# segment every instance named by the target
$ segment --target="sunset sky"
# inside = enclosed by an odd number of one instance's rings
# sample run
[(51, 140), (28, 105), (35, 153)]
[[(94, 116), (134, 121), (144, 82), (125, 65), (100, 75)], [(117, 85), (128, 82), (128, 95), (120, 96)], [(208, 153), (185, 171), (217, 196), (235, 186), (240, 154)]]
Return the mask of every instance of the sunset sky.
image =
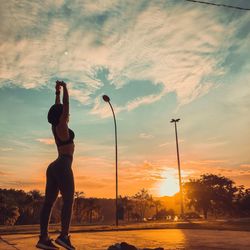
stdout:
[[(45, 172), (48, 164), (56, 158), (57, 154), (47, 117), (48, 108), (54, 103), (54, 86), (57, 79), (68, 82), (70, 97), (70, 128), (74, 130), (76, 147), (73, 166), (77, 191), (84, 191), (87, 197), (114, 197), (115, 191), (114, 125), (110, 108), (101, 98), (103, 94), (109, 95), (117, 117), (119, 152), (119, 195), (132, 195), (142, 188), (147, 188), (154, 196), (171, 195), (178, 191), (176, 151), (174, 129), (171, 118), (181, 118), (178, 127), (182, 173), (184, 181), (205, 173), (221, 174), (232, 179), (239, 185), (250, 187), (250, 59), (250, 11), (240, 10), (194, 3), (183, 0), (143, 1), (110, 0), (88, 1), (53, 0), (39, 1), (10, 1), (1, 1), (0, 16), (0, 55), (0, 188), (11, 188), (27, 190), (38, 189), (44, 192), (45, 184)], [(214, 2), (250, 8), (250, 0), (208, 0)]]

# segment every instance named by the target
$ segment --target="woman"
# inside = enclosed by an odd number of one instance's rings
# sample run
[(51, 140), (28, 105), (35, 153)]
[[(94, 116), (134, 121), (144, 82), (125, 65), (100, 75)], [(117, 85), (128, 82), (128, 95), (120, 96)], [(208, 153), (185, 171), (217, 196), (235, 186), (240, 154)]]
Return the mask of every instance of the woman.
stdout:
[[(38, 248), (55, 250), (60, 249), (53, 244), (48, 234), (48, 226), (51, 212), (53, 205), (57, 198), (59, 190), (62, 196), (63, 204), (61, 215), (61, 233), (54, 242), (70, 250), (75, 250), (70, 241), (69, 230), (74, 198), (74, 179), (71, 167), (73, 158), (74, 148), (74, 132), (68, 128), (69, 116), (69, 98), (66, 84), (62, 81), (56, 81), (56, 97), (55, 104), (50, 109), (48, 113), (48, 122), (52, 124), (52, 132), (54, 136), (58, 152), (58, 158), (48, 166), (46, 174), (46, 184), (45, 199), (40, 218), (40, 238), (36, 246)], [(60, 94), (61, 86), (63, 89), (63, 105), (60, 101)]]

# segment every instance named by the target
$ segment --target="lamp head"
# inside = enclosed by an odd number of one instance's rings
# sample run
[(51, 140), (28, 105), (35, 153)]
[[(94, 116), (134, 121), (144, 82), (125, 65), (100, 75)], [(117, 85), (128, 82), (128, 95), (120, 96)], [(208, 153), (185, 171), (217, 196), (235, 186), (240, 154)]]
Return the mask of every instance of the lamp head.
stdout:
[(175, 122), (179, 122), (180, 121), (179, 117), (178, 119), (173, 119), (170, 121), (171, 123)]
[(109, 102), (110, 100), (110, 99), (107, 95), (103, 95), (102, 97), (105, 102)]

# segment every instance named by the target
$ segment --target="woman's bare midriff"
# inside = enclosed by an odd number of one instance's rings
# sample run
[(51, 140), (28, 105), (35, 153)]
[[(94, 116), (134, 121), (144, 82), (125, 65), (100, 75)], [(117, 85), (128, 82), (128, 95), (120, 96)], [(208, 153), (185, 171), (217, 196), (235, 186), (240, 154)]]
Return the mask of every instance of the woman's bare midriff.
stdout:
[(58, 154), (61, 155), (65, 154), (67, 155), (71, 155), (73, 156), (75, 146), (74, 143), (70, 143), (72, 144), (63, 145), (58, 147)]

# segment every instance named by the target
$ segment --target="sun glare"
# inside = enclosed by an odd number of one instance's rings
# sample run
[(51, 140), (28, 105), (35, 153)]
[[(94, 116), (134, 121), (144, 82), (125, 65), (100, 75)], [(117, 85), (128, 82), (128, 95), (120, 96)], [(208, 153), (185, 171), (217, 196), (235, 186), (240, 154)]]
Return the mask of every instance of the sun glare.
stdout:
[(163, 177), (165, 177), (165, 179), (161, 182), (159, 183), (158, 190), (160, 196), (172, 196), (178, 192), (179, 192), (179, 183), (177, 173), (173, 169), (169, 169), (164, 172)]

